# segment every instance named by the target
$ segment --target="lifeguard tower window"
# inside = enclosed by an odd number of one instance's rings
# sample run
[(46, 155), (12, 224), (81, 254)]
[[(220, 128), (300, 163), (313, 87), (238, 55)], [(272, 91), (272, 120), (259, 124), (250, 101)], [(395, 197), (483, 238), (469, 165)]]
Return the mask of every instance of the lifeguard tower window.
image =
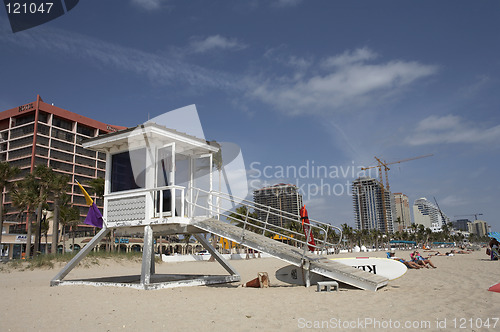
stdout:
[[(112, 155), (111, 180), (111, 192), (114, 192), (141, 188), (145, 188), (145, 179), (146, 157), (146, 149), (139, 149), (137, 150), (129, 151)], [(138, 173), (134, 177), (134, 170)], [(132, 168), (132, 163), (134, 164), (134, 168)]]

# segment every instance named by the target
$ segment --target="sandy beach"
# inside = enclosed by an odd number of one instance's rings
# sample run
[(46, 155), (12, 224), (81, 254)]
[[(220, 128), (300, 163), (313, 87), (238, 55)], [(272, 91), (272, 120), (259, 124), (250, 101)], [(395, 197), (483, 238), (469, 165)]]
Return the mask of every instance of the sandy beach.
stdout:
[[(271, 287), (262, 289), (238, 287), (241, 283), (212, 286), (200, 286), (147, 291), (128, 288), (81, 286), (66, 286), (50, 287), (49, 282), (61, 268), (20, 271), (4, 269), (0, 274), (0, 292), (3, 304), (0, 316), (0, 331), (67, 331), (71, 330), (104, 331), (272, 331), (280, 330), (295, 331), (321, 327), (326, 330), (351, 331), (392, 330), (460, 331), (500, 331), (500, 293), (486, 291), (490, 286), (500, 282), (500, 262), (490, 261), (482, 250), (466, 255), (432, 257), (436, 269), (408, 270), (406, 274), (375, 292), (342, 287), (339, 292), (316, 292), (316, 287), (293, 286), (277, 281), (274, 272), (288, 263), (272, 258), (266, 258), (230, 261), (242, 276), (242, 283), (255, 278), (258, 272), (269, 272)], [(71, 272), (66, 279), (140, 274), (140, 262), (101, 259), (98, 265), (80, 266)], [(156, 273), (226, 274), (217, 262), (202, 262), (161, 263), (157, 265)], [(360, 253), (358, 256), (385, 257), (385, 252)], [(409, 259), (409, 251), (396, 251), (396, 256)], [(356, 254), (341, 254), (330, 257), (352, 257)]]

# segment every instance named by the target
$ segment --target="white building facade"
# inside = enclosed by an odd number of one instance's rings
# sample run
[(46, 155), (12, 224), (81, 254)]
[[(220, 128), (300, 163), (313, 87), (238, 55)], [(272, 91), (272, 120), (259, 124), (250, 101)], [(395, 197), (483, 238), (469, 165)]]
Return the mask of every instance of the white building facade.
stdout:
[(439, 209), (435, 204), (425, 198), (416, 199), (413, 206), (414, 223), (418, 225), (424, 225), (425, 228), (430, 228), (434, 232), (441, 231), (443, 224), (447, 222), (449, 218), (447, 218), (444, 214), (442, 215)]
[[(400, 193), (394, 193), (395, 213), (394, 223), (398, 231), (409, 228), (411, 225), (411, 216), (409, 200), (406, 194)], [(399, 222), (397, 221), (399, 217)]]
[(393, 195), (388, 191), (383, 189), (379, 181), (370, 177), (361, 177), (353, 181), (352, 187), (353, 201), (353, 205), (355, 216), (357, 229), (379, 230), (385, 233), (394, 233), (394, 218), (395, 212)]

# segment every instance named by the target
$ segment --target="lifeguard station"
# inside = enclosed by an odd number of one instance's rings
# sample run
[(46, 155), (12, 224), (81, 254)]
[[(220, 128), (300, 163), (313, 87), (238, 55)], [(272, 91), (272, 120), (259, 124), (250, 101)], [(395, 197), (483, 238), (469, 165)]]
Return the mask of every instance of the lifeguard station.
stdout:
[[(240, 276), (229, 263), (205, 238), (205, 233), (212, 233), (251, 248), (268, 254), (302, 268), (304, 282), (308, 286), (311, 272), (364, 289), (376, 290), (387, 284), (387, 279), (328, 259), (323, 256), (309, 254), (307, 238), (301, 228), (301, 217), (242, 199), (237, 199), (238, 206), (244, 207), (246, 212), (240, 213), (234, 210), (235, 198), (231, 195), (215, 191), (212, 187), (213, 156), (220, 148), (204, 140), (151, 122), (137, 127), (93, 138), (82, 143), (84, 147), (106, 153), (105, 193), (104, 198), (104, 227), (51, 281), (52, 286), (68, 284), (84, 284), (122, 286), (144, 289), (150, 289), (234, 282), (240, 280)], [(64, 280), (68, 273), (111, 231), (116, 236), (142, 235), (144, 240), (141, 275), (79, 280)], [(155, 274), (154, 237), (174, 234), (195, 237), (227, 271), (228, 275), (203, 275)], [(326, 252), (336, 247), (341, 238), (341, 231), (337, 227), (310, 219), (310, 230), (316, 233), (316, 251)], [(273, 234), (290, 239), (293, 243), (286, 244), (272, 239)], [(272, 216), (278, 216), (282, 222), (278, 225), (270, 222)], [(259, 218), (254, 217), (250, 210), (259, 211)], [(220, 208), (232, 204), (232, 208)]]

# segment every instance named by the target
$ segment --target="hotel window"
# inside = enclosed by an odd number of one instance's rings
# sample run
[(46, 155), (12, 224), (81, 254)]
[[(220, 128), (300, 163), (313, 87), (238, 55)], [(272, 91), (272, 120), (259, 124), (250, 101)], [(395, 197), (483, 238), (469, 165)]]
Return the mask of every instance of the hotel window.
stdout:
[(30, 146), (16, 150), (10, 151), (9, 154), (9, 159), (15, 159), (27, 156), (30, 156), (32, 152), (32, 147)]
[(84, 167), (79, 166), (75, 166), (75, 173), (82, 175), (86, 175), (92, 177), (96, 176), (95, 175), (95, 170)]
[(77, 127), (77, 133), (91, 137), (95, 136), (94, 135), (94, 129), (83, 125), (82, 124), (78, 124)]
[(16, 140), (10, 141), (9, 146), (9, 147), (11, 150), (16, 148), (25, 146), (32, 145), (33, 143), (33, 138), (31, 137), (26, 137)]
[(52, 137), (53, 137), (73, 143), (74, 141), (74, 134), (70, 133), (61, 130), (55, 129), (57, 128), (52, 128)]
[(46, 148), (40, 146), (36, 146), (35, 152), (38, 156), (39, 155), (47, 157), (48, 155), (48, 151), (50, 151)]
[(68, 162), (73, 162), (73, 156), (74, 155), (70, 154), (55, 150), (51, 150), (51, 158), (52, 158)]
[(73, 165), (61, 162), (54, 160), (50, 160), (50, 166), (55, 169), (68, 172), (73, 172)]
[(39, 157), (35, 157), (35, 166), (38, 165), (43, 165), (47, 166), (48, 162), (48, 160), (44, 158)]
[(49, 139), (45, 137), (38, 135), (37, 136), (37, 140), (36, 138), (37, 145), (49, 146)]
[(89, 150), (84, 148), (80, 146), (76, 146), (76, 153), (81, 155), (93, 158), (95, 158), (95, 151)]
[(35, 119), (35, 114), (33, 111), (32, 113), (17, 117), (13, 120), (15, 120), (15, 126), (19, 126), (28, 123), (33, 122)]
[(40, 112), (39, 115), (38, 120), (39, 122), (48, 123), (48, 113), (42, 112)]
[(95, 165), (96, 161), (92, 159), (88, 159), (77, 155), (75, 157), (75, 163), (80, 164), (85, 166), (94, 167), (95, 167)]
[(37, 132), (47, 136), (49, 136), (50, 128), (50, 127), (39, 123), (37, 127)]
[(52, 122), (53, 126), (54, 126), (71, 131), (72, 129), (72, 122), (54, 116)]
[(73, 153), (74, 149), (74, 146), (70, 144), (62, 142), (56, 140), (52, 140), (51, 143), (51, 147), (56, 148), (60, 150), (62, 150)]
[(32, 135), (34, 131), (34, 124), (32, 124), (20, 128), (12, 129), (10, 135), (10, 137), (11, 139), (27, 135)]

